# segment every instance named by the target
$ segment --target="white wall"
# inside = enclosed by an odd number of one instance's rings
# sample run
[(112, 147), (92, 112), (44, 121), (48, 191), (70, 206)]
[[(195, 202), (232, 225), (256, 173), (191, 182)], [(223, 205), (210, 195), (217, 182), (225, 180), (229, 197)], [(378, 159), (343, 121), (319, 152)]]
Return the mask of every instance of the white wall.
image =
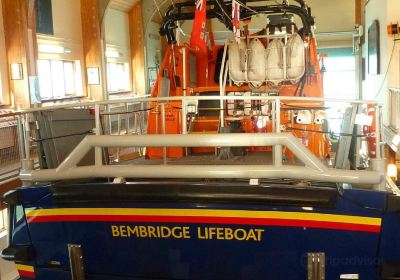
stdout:
[[(1, 259), (0, 260), (0, 280), (11, 280), (16, 279), (17, 276), (18, 278), (18, 274), (15, 268), (15, 264), (11, 262), (7, 262)], [(0, 251), (7, 247), (7, 236), (1, 233), (0, 234)]]
[(0, 103), (2, 103), (4, 95), (9, 95), (8, 73), (8, 66), (6, 53), (5, 42), (5, 35), (3, 23), (2, 9), (1, 0), (0, 3), (0, 72), (1, 76), (0, 83), (1, 88), (0, 97)]
[[(388, 75), (388, 86), (391, 87), (400, 88), (400, 41), (398, 41), (395, 46), (391, 63)], [(388, 14), (387, 18), (388, 20), (387, 24), (400, 22), (400, 4), (398, 0), (388, 0)], [(394, 43), (392, 38), (388, 38), (388, 47), (391, 53), (393, 49)]]
[[(393, 48), (393, 38), (387, 35), (387, 25), (391, 22), (396, 22), (400, 21), (400, 6), (397, 0), (388, 0), (384, 1), (380, 0), (370, 0), (366, 6), (365, 15), (365, 24), (366, 30), (365, 43), (363, 47), (363, 56), (366, 60), (366, 79), (363, 83), (363, 99), (378, 99), (387, 109), (388, 99), (388, 87), (400, 87), (399, 81), (400, 77), (399, 42), (396, 47), (395, 47), (391, 65), (385, 80), (385, 75), (389, 65), (390, 58)], [(380, 75), (368, 75), (368, 29), (374, 20), (378, 20), (380, 25)], [(384, 114), (384, 122), (388, 124), (388, 114)]]
[[(53, 44), (61, 46), (71, 50), (71, 53), (59, 54), (55, 54), (39, 53), (39, 59), (53, 59), (74, 61), (79, 60), (81, 64), (82, 80), (85, 85), (85, 78), (84, 59), (82, 35), (80, 0), (52, 0), (53, 23), (54, 29), (54, 36), (43, 35), (39, 34), (37, 36), (38, 40), (38, 44)], [(85, 93), (85, 88), (82, 89)]]
[(129, 18), (127, 13), (113, 9), (108, 9), (105, 16), (105, 32), (106, 46), (107, 50), (111, 50), (119, 52), (121, 56), (117, 59), (107, 59), (110, 63), (111, 61), (130, 62), (130, 45), (129, 22)]
[(160, 25), (156, 23), (152, 22), (150, 22), (147, 29), (146, 39), (147, 59), (147, 66), (149, 67), (153, 67), (157, 65), (155, 64), (160, 64), (162, 59), (161, 54), (161, 38), (159, 34), (159, 31)]
[(162, 58), (160, 54), (161, 48), (161, 38), (159, 34), (159, 30), (161, 26), (160, 22), (161, 22), (159, 14), (155, 5), (153, 1), (143, 1), (142, 11), (143, 15), (144, 24), (145, 32), (145, 41), (147, 53), (146, 56), (147, 67), (154, 67)]
[(312, 0), (308, 0), (307, 3), (311, 7), (313, 16), (315, 17), (316, 25), (316, 30), (318, 45), (319, 48), (336, 48), (353, 47), (353, 39), (351, 35), (341, 36), (318, 36), (319, 33), (346, 31), (353, 31), (355, 28), (355, 0), (340, 0), (330, 1)]
[(53, 0), (52, 3), (53, 20), (54, 32), (54, 36), (51, 36), (38, 34), (38, 43), (48, 43), (61, 45), (71, 50), (71, 54), (59, 54), (53, 55), (40, 53), (38, 58), (48, 58), (61, 59), (76, 60), (83, 59), (82, 34), (80, 4), (80, 0)]
[[(363, 47), (363, 55), (366, 60), (366, 80), (363, 84), (363, 99), (374, 99), (378, 94), (379, 89), (383, 82), (384, 82), (383, 88), (387, 88), (387, 84), (383, 81), (384, 75), (383, 71), (387, 68), (388, 62), (388, 42), (386, 33), (387, 13), (387, 1), (375, 0), (370, 0), (366, 6), (365, 13), (365, 43)], [(369, 63), (368, 58), (368, 29), (375, 20), (378, 20), (380, 25), (380, 75), (372, 75), (368, 74), (368, 67)]]
[[(156, 73), (152, 72), (152, 77), (149, 76), (148, 67), (154, 67), (162, 62), (163, 57), (162, 56), (161, 36), (159, 34), (159, 30), (161, 26), (160, 22), (161, 22), (159, 14), (155, 5), (153, 1), (143, 1), (142, 12), (143, 14), (145, 43), (146, 49), (146, 82), (147, 80), (146, 87), (148, 91), (148, 82), (150, 78), (153, 79), (155, 78), (155, 74)], [(165, 7), (169, 6), (171, 3), (169, 2)]]
[(322, 1), (320, 0), (308, 0), (307, 3), (312, 8), (312, 13), (316, 19), (317, 32), (325, 32), (346, 31), (353, 30), (355, 23), (355, 1), (349, 0)]

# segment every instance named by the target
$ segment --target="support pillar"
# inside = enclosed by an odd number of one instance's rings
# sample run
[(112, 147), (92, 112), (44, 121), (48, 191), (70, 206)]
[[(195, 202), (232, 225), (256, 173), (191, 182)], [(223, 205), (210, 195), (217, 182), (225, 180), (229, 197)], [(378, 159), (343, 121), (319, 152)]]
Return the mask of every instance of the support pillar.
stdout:
[(89, 97), (96, 101), (101, 101), (107, 99), (107, 93), (105, 87), (106, 83), (105, 79), (104, 54), (101, 33), (101, 28), (102, 14), (99, 0), (81, 0), (82, 35), (83, 40), (84, 62), (86, 69), (86, 78), (87, 76), (87, 68), (97, 68), (99, 73), (100, 83), (99, 85), (87, 85), (90, 95)]
[[(1, 0), (3, 15), (5, 38), (6, 52), (9, 70), (9, 82), (11, 97), (10, 103), (15, 109), (26, 108), (30, 108), (31, 104), (31, 100), (29, 90), (29, 76), (37, 76), (37, 50), (36, 31), (35, 4), (35, 0)], [(15, 75), (17, 71), (20, 75)]]

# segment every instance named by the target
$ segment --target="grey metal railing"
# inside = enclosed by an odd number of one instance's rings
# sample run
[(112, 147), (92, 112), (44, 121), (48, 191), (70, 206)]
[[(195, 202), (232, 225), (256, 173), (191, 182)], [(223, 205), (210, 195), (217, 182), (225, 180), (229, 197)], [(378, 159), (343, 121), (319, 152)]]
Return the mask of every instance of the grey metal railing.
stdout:
[[(384, 174), (374, 171), (353, 171), (328, 168), (305, 147), (301, 143), (294, 135), (285, 133), (273, 133), (269, 134), (235, 134), (233, 138), (231, 134), (207, 135), (168, 135), (114, 136), (86, 136), (70, 155), (57, 169), (41, 170), (22, 170), (20, 176), (23, 181), (39, 182), (88, 178), (111, 178), (115, 177), (134, 178), (243, 178), (248, 179), (281, 178), (312, 180), (328, 182), (375, 185), (382, 183)], [(82, 159), (92, 148), (145, 146), (150, 147), (157, 147), (162, 146), (169, 147), (176, 147), (180, 146), (189, 147), (201, 146), (206, 147), (230, 147), (253, 146), (270, 146), (283, 145), (290, 149), (306, 166), (286, 166), (275, 160), (272, 166), (241, 165), (237, 166), (227, 165), (162, 165), (158, 166), (130, 165), (106, 166), (101, 162), (96, 162), (96, 166), (89, 166), (79, 167), (78, 164)]]
[[(123, 100), (118, 100), (27, 110), (21, 113), (23, 127), (29, 127), (29, 116), (36, 112), (82, 107), (92, 110), (94, 116), (93, 133), (85, 138), (65, 160), (61, 161), (59, 165), (49, 169), (36, 170), (32, 166), (32, 162), (26, 152), (30, 145), (27, 137), (22, 137), (22, 146), (24, 151), (23, 169), (20, 174), (22, 179), (27, 182), (48, 181), (82, 178), (114, 178), (119, 177), (138, 178), (285, 178), (303, 180), (313, 180), (340, 183), (362, 184), (369, 187), (382, 183), (384, 179), (384, 160), (379, 152), (372, 166), (376, 171), (360, 171), (340, 170), (328, 168), (282, 125), (280, 117), (282, 106), (287, 103), (300, 102), (310, 104), (342, 103), (348, 106), (352, 104), (372, 104), (379, 108), (378, 102), (370, 101), (293, 97), (262, 96), (258, 95), (246, 96), (183, 96), (156, 98), (138, 98)], [(175, 135), (167, 134), (165, 127), (165, 117), (169, 102), (179, 103), (183, 120), (200, 101), (220, 101), (222, 111), (226, 110), (227, 102), (246, 101), (258, 101), (270, 104), (270, 115), (273, 126), (273, 133), (251, 134), (190, 135), (186, 121), (181, 121), (181, 134)], [(239, 146), (273, 146), (273, 165), (217, 165), (198, 165), (192, 166), (168, 165), (166, 147), (236, 147)], [(136, 149), (142, 157), (144, 147), (164, 147), (164, 165), (123, 165), (119, 160), (121, 153), (124, 149)], [(155, 135), (146, 135), (147, 113), (156, 108), (163, 118), (156, 118), (158, 130)], [(288, 147), (305, 166), (286, 165), (282, 158), (283, 147)], [(79, 161), (91, 149), (95, 150), (93, 164), (78, 166)], [(105, 150), (113, 152), (113, 157), (103, 155)], [(367, 137), (377, 137), (378, 145), (381, 141), (379, 133)], [(118, 165), (112, 165), (112, 158), (117, 159)], [(225, 121), (225, 116), (221, 115), (222, 120), (221, 127)], [(379, 109), (376, 114), (381, 114)], [(375, 130), (380, 132), (380, 127)]]

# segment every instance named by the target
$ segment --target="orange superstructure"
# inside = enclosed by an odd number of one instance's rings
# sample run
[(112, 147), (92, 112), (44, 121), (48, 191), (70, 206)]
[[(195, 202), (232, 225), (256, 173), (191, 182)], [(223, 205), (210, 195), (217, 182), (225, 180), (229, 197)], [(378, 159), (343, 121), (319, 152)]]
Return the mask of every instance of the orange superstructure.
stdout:
[[(309, 25), (312, 17), (308, 13), (306, 6), (290, 6), (285, 6), (285, 11), (290, 7), (302, 17), (304, 25), (301, 31), (288, 20), (287, 12), (282, 12), (282, 18), (273, 18), (266, 28), (256, 33), (250, 34), (246, 25), (242, 36), (247, 45), (258, 36), (266, 49), (266, 58), (268, 54), (268, 47), (274, 40), (280, 44), (279, 40), (285, 44), (283, 49), (285, 57), (291, 55), (287, 45), (288, 38), (295, 35), (302, 38), (304, 42), (304, 74), (298, 79), (283, 79), (278, 82), (265, 79), (261, 81), (259, 86), (255, 87), (253, 82), (235, 82), (229, 76), (231, 69), (226, 70), (228, 58), (229, 47), (233, 44), (228, 42), (224, 45), (216, 45), (214, 41), (214, 35), (211, 30), (207, 30), (207, 53), (195, 46), (186, 44), (178, 45), (168, 30), (172, 24), (166, 20), (164, 30), (170, 43), (161, 66), (159, 75), (151, 94), (152, 97), (197, 96), (282, 96), (310, 97), (323, 98), (322, 76), (317, 51), (317, 44)], [(330, 148), (329, 142), (324, 130), (324, 122), (321, 116), (324, 105), (323, 103), (308, 102), (306, 98), (304, 101), (288, 101), (281, 104), (280, 113), (280, 127), (275, 129), (272, 120), (273, 114), (270, 103), (257, 100), (246, 101), (236, 100), (232, 101), (224, 100), (222, 104), (218, 100), (204, 101), (198, 101), (196, 112), (191, 114), (184, 109), (181, 101), (169, 101), (164, 104), (153, 102), (149, 113), (148, 128), (148, 134), (180, 134), (184, 133), (203, 134), (244, 132), (249, 133), (266, 133), (280, 131), (289, 131), (293, 133), (316, 155), (321, 159), (329, 158)], [(215, 152), (212, 148), (197, 148), (187, 149), (183, 148), (167, 148), (167, 154), (168, 158), (179, 158), (185, 156), (186, 152), (195, 153), (204, 153)], [(166, 13), (174, 20), (185, 15), (182, 10), (190, 5), (186, 4), (171, 9)], [(147, 157), (151, 159), (161, 158), (163, 154), (163, 148), (147, 148)], [(250, 147), (247, 151), (270, 151), (270, 147)], [(220, 5), (215, 5), (207, 11), (208, 15), (217, 13)], [(277, 5), (271, 6), (266, 5), (263, 11), (278, 10)], [(244, 61), (248, 64), (248, 58), (252, 55), (251, 50), (247, 48)], [(276, 39), (277, 34), (283, 34), (280, 30), (285, 30), (286, 34), (280, 39)], [(224, 15), (229, 14), (229, 5), (226, 3)], [(165, 107), (165, 123), (163, 119), (161, 106)], [(222, 1), (207, 1), (210, 6)], [(291, 151), (284, 151), (288, 157), (292, 157)], [(220, 77), (225, 77), (227, 73), (226, 81), (221, 81)], [(200, 27), (204, 28), (204, 24), (193, 24)], [(173, 17), (175, 12), (180, 12), (179, 16)], [(221, 95), (221, 86), (224, 90)], [(246, 71), (251, 68), (246, 66)], [(302, 114), (306, 116), (301, 119)]]

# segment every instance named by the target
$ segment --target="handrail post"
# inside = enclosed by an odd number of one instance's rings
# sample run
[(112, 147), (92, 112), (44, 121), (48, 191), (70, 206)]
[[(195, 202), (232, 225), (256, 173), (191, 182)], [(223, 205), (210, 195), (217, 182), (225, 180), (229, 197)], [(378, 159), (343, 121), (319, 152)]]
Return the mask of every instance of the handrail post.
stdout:
[[(121, 114), (118, 114), (117, 121), (117, 126), (118, 124), (117, 131), (118, 135), (121, 135)], [(117, 147), (117, 162), (121, 161), (120, 160), (120, 147)]]
[[(162, 128), (162, 134), (165, 135), (166, 133), (166, 121), (165, 116), (166, 118), (165, 111), (165, 103), (161, 103), (161, 110)], [(167, 148), (165, 145), (163, 148), (163, 163), (166, 164), (167, 164)]]
[(186, 96), (187, 94), (187, 64), (187, 50), (186, 48), (182, 48), (183, 70), (183, 96)]
[(26, 161), (30, 161), (30, 128), (29, 119), (29, 115), (25, 115), (25, 150), (25, 157)]
[[(224, 50), (221, 67), (219, 79), (220, 93), (220, 97), (226, 96), (225, 95), (225, 75), (224, 75), (227, 70), (227, 69), (224, 68), (228, 68), (226, 61), (225, 63), (227, 52), (228, 46), (227, 41), (225, 41)], [(224, 127), (224, 101), (221, 97), (220, 103), (220, 126), (221, 128)]]
[[(381, 127), (381, 109), (380, 105), (376, 105), (375, 108), (375, 129), (376, 151), (376, 157), (375, 159), (371, 159), (371, 164), (372, 170), (380, 172), (385, 174), (386, 176), (386, 160), (382, 155), (382, 148)], [(374, 187), (378, 190), (382, 190), (383, 192), (386, 188), (386, 182), (385, 180)]]
[(377, 105), (375, 107), (375, 118), (376, 118), (375, 122), (375, 126), (376, 150), (376, 159), (380, 159), (382, 158), (381, 143), (381, 114), (380, 107), (381, 106)]
[(188, 133), (187, 124), (187, 104), (185, 99), (183, 99), (182, 102), (182, 134), (186, 134)]
[(21, 162), (21, 169), (24, 170), (33, 170), (34, 168), (34, 162), (30, 155), (30, 131), (29, 114), (25, 114), (25, 116), (23, 124), (24, 138), (23, 136), (24, 144), (24, 148), (23, 146), (24, 154), (25, 152), (24, 158)]
[[(100, 110), (100, 106), (101, 105), (97, 104), (95, 106), (95, 119), (96, 131), (96, 135), (99, 136), (101, 135), (101, 129)], [(95, 165), (98, 166), (102, 166), (103, 162), (102, 161), (102, 148), (100, 147), (95, 147)], [(111, 131), (111, 125), (110, 127), (110, 133)]]
[(125, 103), (126, 116), (124, 117), (126, 117), (125, 122), (126, 133), (127, 135), (130, 134), (130, 119), (129, 108), (129, 104), (127, 103)]
[[(281, 119), (280, 121), (281, 114), (280, 101), (278, 97), (274, 103), (275, 110), (275, 117), (274, 115), (275, 121), (275, 133), (279, 133), (281, 132), (280, 127)], [(274, 166), (282, 166), (282, 154), (283, 150), (282, 145), (274, 145), (273, 150), (273, 156)]]
[(17, 117), (16, 115), (17, 121), (18, 141), (20, 157), (21, 160), (26, 158), (24, 157), (26, 157), (24, 145), (24, 132), (23, 127), (22, 120), (20, 115), (18, 115)]

